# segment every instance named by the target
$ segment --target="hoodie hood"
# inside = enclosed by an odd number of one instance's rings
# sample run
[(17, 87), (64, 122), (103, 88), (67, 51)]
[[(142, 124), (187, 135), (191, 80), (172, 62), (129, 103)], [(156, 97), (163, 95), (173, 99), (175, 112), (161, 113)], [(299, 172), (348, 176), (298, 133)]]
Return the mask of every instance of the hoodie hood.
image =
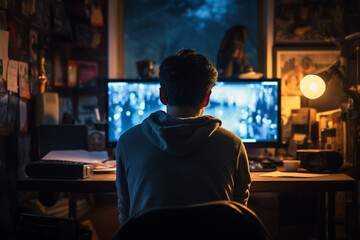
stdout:
[(179, 157), (184, 157), (199, 147), (202, 143), (208, 139), (221, 124), (221, 120), (209, 115), (199, 116), (201, 117), (180, 118), (176, 118), (169, 115), (163, 111), (157, 111), (152, 114), (142, 122), (142, 130), (147, 138), (160, 149), (168, 154)]

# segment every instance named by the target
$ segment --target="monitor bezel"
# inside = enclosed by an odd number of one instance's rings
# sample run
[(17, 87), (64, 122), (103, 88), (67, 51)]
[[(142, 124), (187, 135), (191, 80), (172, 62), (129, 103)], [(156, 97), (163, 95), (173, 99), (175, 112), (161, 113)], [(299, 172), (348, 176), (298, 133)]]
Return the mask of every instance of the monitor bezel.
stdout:
[[(228, 78), (219, 78), (216, 82), (242, 82), (246, 83), (257, 82), (268, 82), (275, 81), (278, 83), (277, 94), (278, 114), (277, 112), (278, 117), (277, 128), (278, 133), (277, 134), (278, 138), (277, 141), (269, 141), (247, 142), (243, 144), (248, 148), (276, 148), (280, 146), (282, 142), (281, 131), (281, 79), (277, 78), (268, 78), (250, 79)], [(159, 80), (156, 78), (139, 78), (137, 79), (107, 79), (106, 84), (106, 98), (105, 96), (106, 102), (105, 106), (106, 112), (106, 118), (108, 121), (108, 117), (109, 112), (108, 107), (108, 82), (120, 82), (143, 83), (159, 83)], [(105, 132), (106, 136), (106, 146), (109, 148), (115, 148), (117, 141), (109, 141), (108, 137), (109, 135), (109, 129), (108, 124)]]

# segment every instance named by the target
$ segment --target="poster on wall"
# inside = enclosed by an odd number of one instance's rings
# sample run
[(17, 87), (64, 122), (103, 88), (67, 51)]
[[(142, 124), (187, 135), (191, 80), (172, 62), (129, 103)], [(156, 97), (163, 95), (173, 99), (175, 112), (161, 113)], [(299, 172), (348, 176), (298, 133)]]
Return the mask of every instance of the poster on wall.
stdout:
[(30, 91), (29, 74), (28, 63), (22, 62), (18, 62), (18, 68), (19, 86), (19, 93), (20, 97), (30, 99)]
[(281, 79), (281, 95), (286, 96), (301, 96), (302, 94), (300, 90), (300, 82), (303, 77), (309, 74), (313, 74), (324, 70), (337, 62), (340, 58), (340, 50), (332, 48), (320, 48), (322, 47), (310, 48), (305, 47), (283, 48), (279, 47), (275, 49), (275, 61), (274, 59), (275, 67), (275, 77)]
[(7, 74), (7, 90), (17, 93), (18, 93), (18, 61), (13, 60), (9, 60)]
[(305, 44), (324, 43), (322, 44), (331, 43), (340, 40), (343, 34), (343, 1), (333, 0), (315, 0), (309, 1), (287, 0), (275, 0), (275, 44)]

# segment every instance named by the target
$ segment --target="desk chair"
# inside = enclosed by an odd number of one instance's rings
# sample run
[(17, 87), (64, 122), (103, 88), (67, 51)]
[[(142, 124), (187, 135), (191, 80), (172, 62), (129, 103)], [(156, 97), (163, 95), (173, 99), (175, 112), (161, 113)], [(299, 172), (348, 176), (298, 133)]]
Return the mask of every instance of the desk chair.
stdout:
[(127, 221), (118, 231), (114, 237), (114, 240), (131, 239), (230, 239), (246, 239), (267, 240), (272, 238), (267, 230), (255, 213), (245, 206), (235, 202), (225, 201), (217, 201), (202, 204), (174, 207), (168, 207), (145, 210)]

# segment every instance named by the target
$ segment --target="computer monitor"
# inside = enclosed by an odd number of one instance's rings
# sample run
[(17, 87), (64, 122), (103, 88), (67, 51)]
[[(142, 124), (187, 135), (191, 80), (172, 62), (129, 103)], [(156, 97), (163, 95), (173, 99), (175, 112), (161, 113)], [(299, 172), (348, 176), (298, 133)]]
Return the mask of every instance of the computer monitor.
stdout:
[(216, 85), (212, 90), (210, 98), (210, 102), (204, 113), (221, 119), (223, 127), (240, 137), (246, 146), (263, 147), (274, 147), (278, 145), (281, 139), (280, 132), (281, 121), (280, 110), (280, 86), (279, 79), (224, 79), (218, 81)]
[[(280, 143), (280, 84), (279, 79), (219, 79), (212, 91), (210, 98), (210, 102), (204, 114), (212, 115), (222, 120), (222, 126), (231, 131), (241, 138), (246, 146), (265, 147), (273, 147)], [(159, 89), (160, 85), (157, 80), (117, 80), (107, 80), (107, 109), (108, 121), (107, 142), (109, 147), (114, 147), (121, 134), (133, 126), (140, 123), (154, 111), (167, 109), (159, 100)]]
[(108, 147), (114, 147), (120, 136), (128, 129), (140, 123), (153, 112), (159, 110), (166, 110), (165, 106), (160, 102), (159, 93), (160, 83), (155, 80), (107, 80), (107, 112), (108, 120), (107, 143)]

